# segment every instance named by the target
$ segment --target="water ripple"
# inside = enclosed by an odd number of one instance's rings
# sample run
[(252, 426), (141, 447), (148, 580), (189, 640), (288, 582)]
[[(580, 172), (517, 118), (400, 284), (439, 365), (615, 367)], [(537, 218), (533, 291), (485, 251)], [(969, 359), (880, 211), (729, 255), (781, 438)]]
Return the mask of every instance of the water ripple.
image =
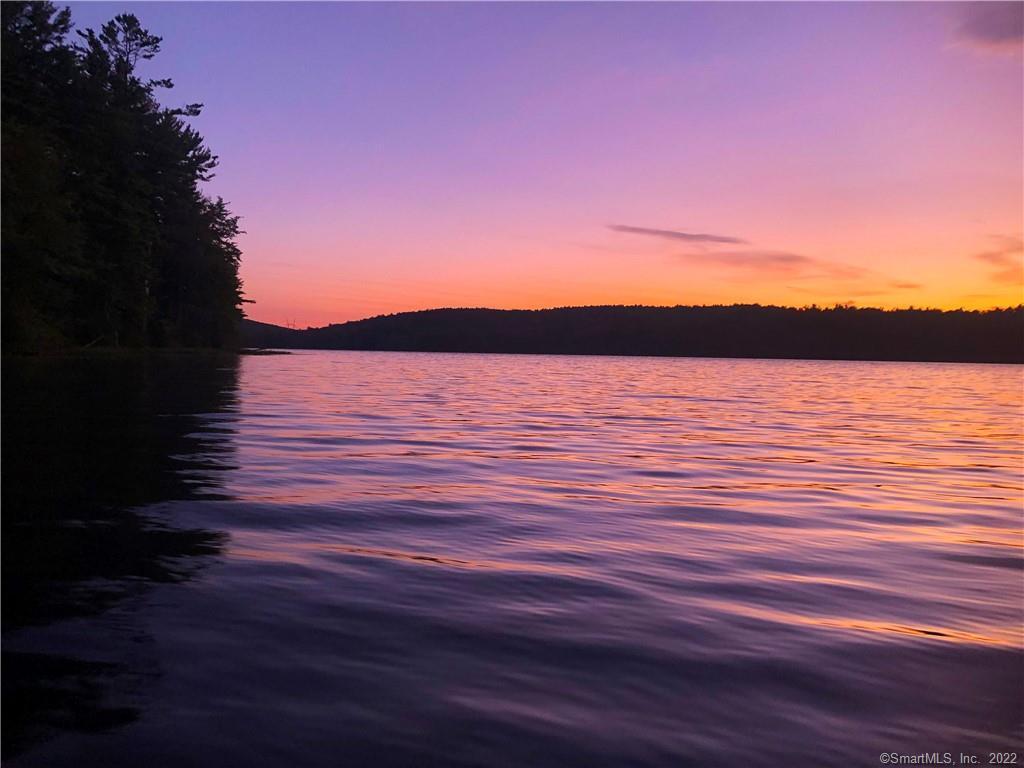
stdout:
[(69, 759), (124, 765), (155, 750), (175, 764), (498, 766), (872, 765), (880, 752), (985, 752), (1022, 746), (1022, 672), (1021, 368), (1012, 366), (327, 352), (245, 358), (231, 410), (205, 416), (205, 439), (231, 448), (224, 456), (208, 449), (178, 471), (206, 482), (199, 499), (172, 500), (148, 508), (178, 524), (227, 533), (225, 552), (198, 579), (163, 589), (139, 609), (161, 649), (162, 678), (151, 708), (161, 713), (97, 737), (68, 738), (22, 757), (28, 765)]

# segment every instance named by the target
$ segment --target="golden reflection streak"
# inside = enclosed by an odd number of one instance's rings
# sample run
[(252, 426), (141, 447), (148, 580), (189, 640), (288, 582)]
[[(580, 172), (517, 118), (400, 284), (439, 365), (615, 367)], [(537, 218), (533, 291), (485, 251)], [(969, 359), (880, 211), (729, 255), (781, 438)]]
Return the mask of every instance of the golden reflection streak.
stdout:
[(696, 602), (727, 615), (732, 614), (779, 624), (797, 625), (821, 629), (834, 629), (875, 634), (895, 634), (948, 642), (974, 644), (1019, 649), (1024, 648), (1019, 626), (988, 628), (988, 634), (944, 627), (925, 626), (913, 627), (892, 622), (837, 616), (807, 616), (802, 614), (710, 599), (697, 599)]
[(541, 573), (568, 576), (582, 576), (581, 572), (576, 569), (525, 562), (512, 563), (493, 560), (468, 560), (443, 556), (420, 554), (402, 551), (337, 544), (314, 543), (286, 547), (232, 546), (231, 553), (235, 557), (266, 562), (277, 562), (311, 566), (318, 558), (327, 553), (332, 553), (370, 557), (380, 557), (414, 563), (424, 563), (472, 570), (481, 569), (522, 573)]

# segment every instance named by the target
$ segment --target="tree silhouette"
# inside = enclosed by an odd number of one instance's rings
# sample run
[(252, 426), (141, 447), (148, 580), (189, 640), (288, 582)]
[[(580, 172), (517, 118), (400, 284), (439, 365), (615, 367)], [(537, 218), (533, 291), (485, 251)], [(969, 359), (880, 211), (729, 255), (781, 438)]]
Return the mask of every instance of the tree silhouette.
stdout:
[(3, 340), (7, 351), (32, 351), (75, 344), (225, 346), (235, 343), (242, 299), (239, 277), (238, 220), (221, 200), (210, 200), (199, 187), (212, 176), (218, 160), (186, 119), (200, 114), (200, 103), (171, 108), (160, 105), (156, 92), (173, 86), (171, 79), (142, 80), (135, 71), (138, 64), (159, 54), (161, 38), (148, 32), (132, 14), (120, 14), (99, 30), (79, 31), (77, 42), (70, 44), (71, 16), (48, 2), (5, 2), (0, 7), (3, 16), (2, 67)]

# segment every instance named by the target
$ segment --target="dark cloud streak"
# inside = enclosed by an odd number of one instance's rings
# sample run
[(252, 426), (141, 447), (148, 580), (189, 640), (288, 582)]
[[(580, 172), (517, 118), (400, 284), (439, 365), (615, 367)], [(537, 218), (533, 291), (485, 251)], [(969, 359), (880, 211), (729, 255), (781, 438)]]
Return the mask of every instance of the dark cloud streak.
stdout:
[(982, 52), (1005, 54), (1020, 54), (1024, 46), (1024, 3), (1016, 2), (971, 2), (960, 7), (960, 24), (956, 34), (960, 41)]
[(624, 233), (655, 237), (663, 239), (696, 243), (737, 244), (747, 244), (745, 240), (735, 237), (701, 233), (691, 233), (673, 230), (640, 227), (625, 225), (608, 225), (611, 230)]

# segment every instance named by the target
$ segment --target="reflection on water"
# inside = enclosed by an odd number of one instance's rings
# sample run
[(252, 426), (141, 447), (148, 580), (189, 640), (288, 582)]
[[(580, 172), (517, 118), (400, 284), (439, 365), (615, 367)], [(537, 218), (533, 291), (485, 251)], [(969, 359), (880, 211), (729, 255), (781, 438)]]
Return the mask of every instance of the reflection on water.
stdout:
[(173, 765), (876, 765), (879, 752), (1020, 750), (1022, 711), (1021, 368), (1012, 366), (324, 352), (230, 360), (166, 356), (142, 361), (29, 361), (4, 370), (4, 747), (18, 765), (139, 765), (154, 758)]
[[(136, 720), (140, 715), (135, 699), (138, 680), (159, 673), (158, 660), (141, 658), (124, 647), (151, 641), (134, 611), (152, 584), (180, 582), (193, 576), (203, 556), (221, 552), (224, 532), (179, 527), (146, 504), (167, 499), (188, 499), (215, 488), (218, 472), (231, 455), (225, 422), (217, 432), (196, 433), (205, 424), (204, 413), (228, 411), (234, 404), (238, 362), (236, 356), (156, 356), (5, 360), (3, 375), (3, 746), (5, 759), (56, 730), (101, 731)], [(26, 627), (59, 625), (64, 633), (25, 632)]]

